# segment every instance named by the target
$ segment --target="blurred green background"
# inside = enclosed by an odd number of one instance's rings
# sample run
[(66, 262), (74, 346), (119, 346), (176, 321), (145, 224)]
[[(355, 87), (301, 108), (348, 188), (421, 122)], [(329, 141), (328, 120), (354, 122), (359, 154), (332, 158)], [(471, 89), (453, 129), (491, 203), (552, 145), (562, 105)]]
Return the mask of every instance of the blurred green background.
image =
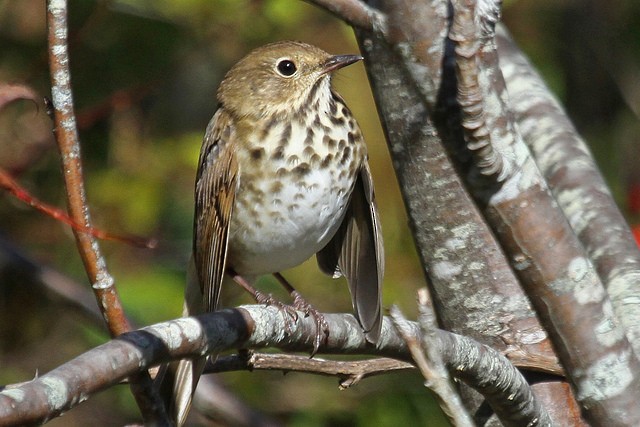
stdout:
[[(140, 0), (100, 1), (78, 0), (71, 2), (70, 28), (72, 79), (82, 145), (88, 196), (95, 225), (114, 233), (130, 233), (159, 239), (158, 249), (139, 249), (119, 243), (103, 242), (102, 247), (129, 315), (141, 326), (180, 315), (183, 283), (191, 244), (194, 175), (203, 132), (216, 107), (215, 90), (225, 71), (252, 48), (275, 40), (294, 39), (312, 43), (332, 53), (354, 53), (358, 48), (350, 28), (320, 9), (298, 0)], [(639, 117), (640, 101), (640, 3), (629, 0), (619, 2), (514, 0), (505, 2), (504, 19), (517, 40), (539, 68), (590, 145), (622, 209), (633, 224), (640, 221)], [(249, 373), (220, 374), (220, 380), (255, 408), (290, 426), (351, 426), (446, 425), (417, 374), (395, 374), (366, 380), (354, 388), (339, 392), (336, 379), (297, 374)], [(87, 323), (82, 316), (39, 295), (39, 291), (3, 275), (0, 294), (0, 383), (25, 381), (108, 339), (103, 329)], [(415, 290), (425, 284), (362, 63), (340, 71), (334, 78), (336, 88), (348, 102), (363, 129), (368, 145), (381, 213), (387, 264), (383, 304), (397, 304), (413, 318)], [(0, 166), (11, 173), (36, 196), (49, 203), (64, 207), (64, 192), (57, 150), (50, 134), (51, 123), (42, 109), (22, 100), (0, 112)], [(49, 97), (44, 1), (40, 0), (0, 0), (0, 83), (24, 83)], [(37, 212), (6, 194), (0, 194), (0, 235), (42, 264), (50, 265), (83, 283), (86, 279), (69, 228)], [(127, 386), (105, 391), (50, 425), (120, 425), (140, 419)], [(351, 311), (346, 283), (322, 276), (313, 260), (285, 274), (317, 308), (326, 311)], [(236, 292), (224, 305), (251, 303), (247, 296)], [(258, 286), (283, 296), (270, 278), (263, 278)]]

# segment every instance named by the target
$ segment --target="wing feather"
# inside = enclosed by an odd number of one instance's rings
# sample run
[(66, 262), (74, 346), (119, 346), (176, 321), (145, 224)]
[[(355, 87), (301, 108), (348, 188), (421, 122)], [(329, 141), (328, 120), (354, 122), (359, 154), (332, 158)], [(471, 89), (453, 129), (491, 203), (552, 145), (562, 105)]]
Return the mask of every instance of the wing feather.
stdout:
[(317, 255), (318, 265), (323, 272), (334, 277), (344, 275), (348, 282), (355, 314), (365, 332), (367, 339), (375, 344), (379, 337), (382, 324), (381, 289), (384, 272), (384, 255), (382, 237), (370, 170), (366, 160), (360, 169), (343, 222), (331, 241)]
[(235, 135), (231, 119), (221, 107), (213, 117), (207, 129), (201, 150), (195, 192), (194, 242), (193, 250), (198, 280), (203, 297), (203, 307), (205, 311), (214, 311), (216, 308), (225, 271), (228, 245), (229, 229), (238, 181), (238, 167), (232, 141)]

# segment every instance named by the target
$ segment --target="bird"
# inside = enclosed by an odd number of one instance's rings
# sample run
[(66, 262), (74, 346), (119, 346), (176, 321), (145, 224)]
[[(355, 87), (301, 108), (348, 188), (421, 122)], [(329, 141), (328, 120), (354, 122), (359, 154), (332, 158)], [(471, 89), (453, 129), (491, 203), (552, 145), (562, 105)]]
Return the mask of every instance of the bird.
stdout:
[[(374, 344), (379, 340), (382, 324), (381, 298), (384, 269), (383, 243), (367, 151), (362, 132), (342, 97), (332, 88), (331, 78), (335, 71), (364, 59), (358, 55), (332, 55), (310, 44), (294, 41), (279, 41), (255, 49), (231, 67), (220, 84), (217, 93), (218, 107), (206, 130), (201, 149), (196, 177), (192, 274), (185, 292), (185, 316), (214, 311), (218, 308), (221, 286), (231, 277), (254, 295), (257, 301), (287, 307), (253, 287), (252, 283), (261, 275), (274, 274), (295, 299), (292, 306), (314, 316), (317, 330), (313, 355), (329, 332), (323, 317), (288, 284), (279, 272), (299, 265), (315, 254), (320, 270), (334, 278), (344, 276), (348, 283), (355, 315), (368, 341)], [(173, 414), (177, 425), (183, 424), (205, 362), (197, 360), (180, 360), (173, 389)]]

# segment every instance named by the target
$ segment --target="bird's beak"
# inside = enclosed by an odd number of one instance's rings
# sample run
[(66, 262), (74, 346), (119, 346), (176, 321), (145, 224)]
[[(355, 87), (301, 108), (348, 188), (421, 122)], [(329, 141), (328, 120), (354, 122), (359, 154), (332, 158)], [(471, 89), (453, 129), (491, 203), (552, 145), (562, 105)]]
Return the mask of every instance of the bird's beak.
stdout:
[(321, 74), (326, 74), (334, 71), (354, 63), (359, 61), (363, 59), (363, 57), (359, 55), (337, 55), (331, 57), (322, 65), (322, 69)]

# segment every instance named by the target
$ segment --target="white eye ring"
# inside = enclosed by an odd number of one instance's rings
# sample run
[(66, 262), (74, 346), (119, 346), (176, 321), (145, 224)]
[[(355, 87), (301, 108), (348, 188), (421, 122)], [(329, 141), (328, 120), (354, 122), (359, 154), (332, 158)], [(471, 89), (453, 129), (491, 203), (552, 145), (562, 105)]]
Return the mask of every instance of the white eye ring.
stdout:
[(275, 67), (277, 73), (281, 76), (287, 78), (294, 76), (297, 72), (297, 67), (295, 63), (289, 58), (285, 57), (277, 60)]

